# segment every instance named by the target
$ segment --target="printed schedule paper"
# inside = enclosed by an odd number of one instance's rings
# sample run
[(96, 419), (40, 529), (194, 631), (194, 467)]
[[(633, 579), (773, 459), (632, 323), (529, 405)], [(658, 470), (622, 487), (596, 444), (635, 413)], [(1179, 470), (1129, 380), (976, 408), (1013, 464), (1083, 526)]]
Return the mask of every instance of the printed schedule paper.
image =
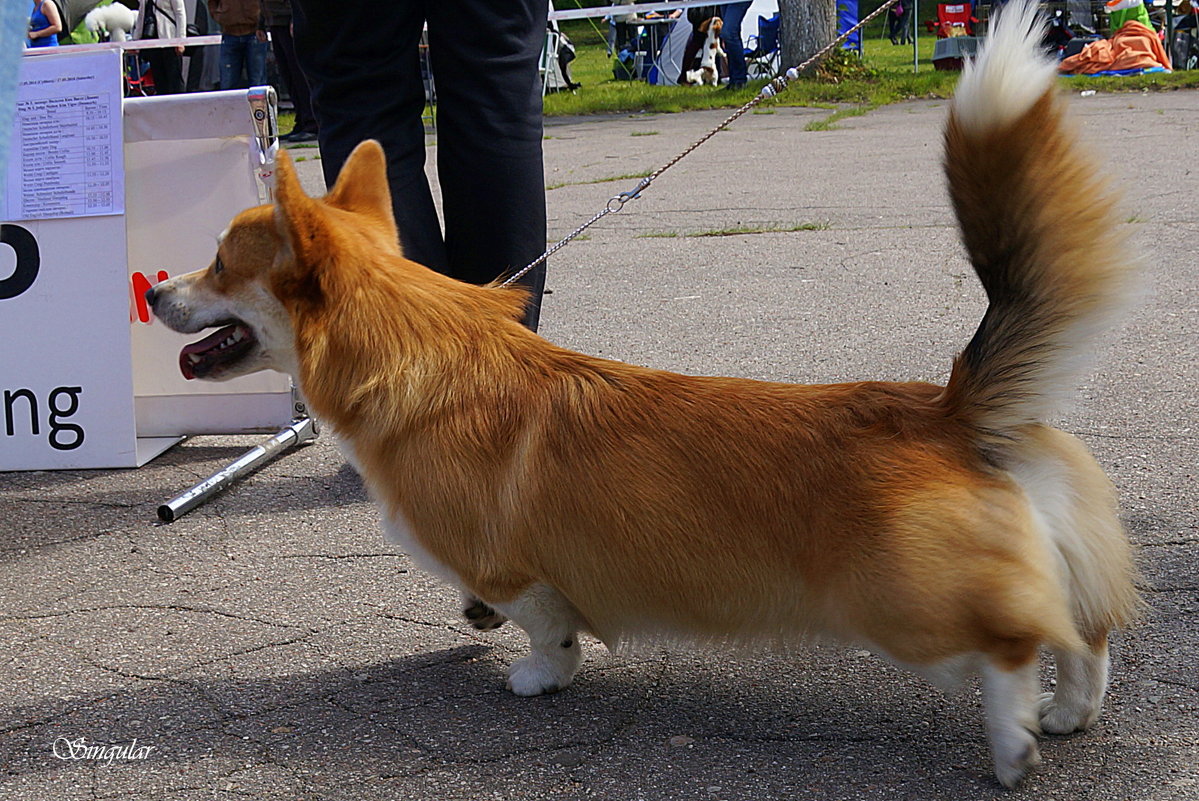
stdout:
[(124, 182), (122, 121), (121, 117), (122, 83), (120, 52), (114, 50), (71, 54), (27, 55), (22, 60), (10, 146), (5, 190), (0, 203), (0, 219), (10, 221), (123, 214), (124, 210)]

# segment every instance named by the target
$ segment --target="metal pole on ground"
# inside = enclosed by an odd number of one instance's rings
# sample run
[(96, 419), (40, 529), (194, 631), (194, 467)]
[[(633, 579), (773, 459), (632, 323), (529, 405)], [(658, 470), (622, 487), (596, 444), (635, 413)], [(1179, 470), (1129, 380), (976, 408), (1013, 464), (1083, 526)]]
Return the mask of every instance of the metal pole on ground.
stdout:
[(316, 438), (318, 431), (315, 420), (305, 416), (296, 419), (288, 426), (267, 440), (248, 451), (236, 461), (158, 507), (157, 514), (161, 522), (170, 523), (202, 504), (237, 480), (251, 474), (286, 451), (312, 441)]

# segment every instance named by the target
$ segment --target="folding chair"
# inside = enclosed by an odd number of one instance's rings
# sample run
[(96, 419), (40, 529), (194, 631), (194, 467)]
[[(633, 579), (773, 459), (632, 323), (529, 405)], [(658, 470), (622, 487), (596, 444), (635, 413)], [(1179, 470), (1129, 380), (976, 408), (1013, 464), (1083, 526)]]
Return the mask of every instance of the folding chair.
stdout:
[(975, 34), (972, 26), (980, 21), (972, 15), (972, 3), (960, 3), (958, 4), (938, 4), (937, 9), (937, 20), (925, 20), (926, 29), (931, 33), (936, 33), (937, 38), (948, 38)]
[(774, 78), (781, 68), (780, 27), (780, 18), (777, 11), (771, 18), (758, 17), (758, 35), (749, 37), (750, 46), (745, 52), (748, 78), (752, 80), (768, 80)]

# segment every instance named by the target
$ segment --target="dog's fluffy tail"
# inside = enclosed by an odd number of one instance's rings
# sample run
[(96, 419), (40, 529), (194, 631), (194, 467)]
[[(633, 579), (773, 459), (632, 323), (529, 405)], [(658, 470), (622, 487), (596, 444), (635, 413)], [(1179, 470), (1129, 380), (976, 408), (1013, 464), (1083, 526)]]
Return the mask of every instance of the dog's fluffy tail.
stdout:
[(962, 74), (945, 133), (947, 178), (967, 252), (988, 296), (989, 307), (972, 340), (955, 361), (943, 399), (951, 415), (974, 430), (985, 446), (1001, 446), (1017, 437), (1020, 427), (1045, 420), (1067, 393), (1072, 392), (1089, 364), (1095, 336), (1115, 323), (1126, 300), (1133, 263), (1123, 244), (1111, 195), (1077, 145), (1054, 86), (1056, 69), (1040, 47), (1043, 24), (1032, 1), (1013, 0), (994, 24), (983, 52)]

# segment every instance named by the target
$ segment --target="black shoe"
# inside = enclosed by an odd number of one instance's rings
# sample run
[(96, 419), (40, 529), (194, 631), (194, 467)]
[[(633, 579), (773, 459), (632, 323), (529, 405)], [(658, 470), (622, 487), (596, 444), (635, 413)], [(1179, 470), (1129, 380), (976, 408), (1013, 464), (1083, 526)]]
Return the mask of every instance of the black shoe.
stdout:
[(737, 82), (735, 83), (730, 81), (730, 82), (726, 84), (724, 88), (725, 90), (734, 91), (746, 88), (746, 82)]
[(280, 141), (286, 143), (291, 144), (314, 141), (318, 138), (316, 132), (300, 131), (294, 131), (279, 137)]

